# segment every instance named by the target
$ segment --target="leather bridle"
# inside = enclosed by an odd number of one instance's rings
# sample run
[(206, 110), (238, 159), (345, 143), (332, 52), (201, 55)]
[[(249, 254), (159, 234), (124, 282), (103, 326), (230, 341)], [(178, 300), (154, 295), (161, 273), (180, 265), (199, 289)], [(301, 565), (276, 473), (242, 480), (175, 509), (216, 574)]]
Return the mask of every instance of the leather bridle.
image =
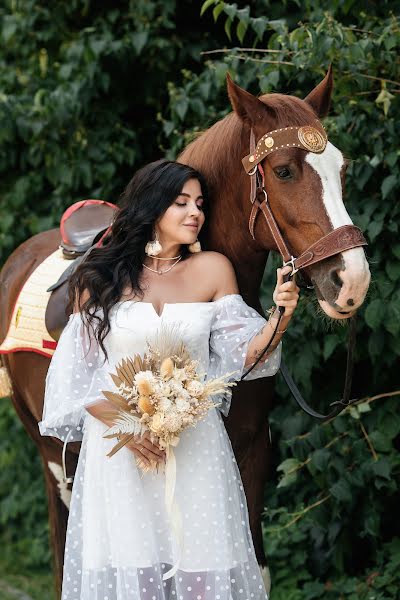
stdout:
[[(279, 149), (296, 146), (312, 152), (320, 153), (324, 151), (327, 141), (327, 137), (321, 122), (317, 121), (312, 126), (290, 127), (275, 130), (262, 135), (256, 146), (254, 133), (252, 129), (250, 135), (250, 154), (242, 160), (245, 170), (251, 178), (250, 200), (252, 205), (249, 220), (249, 229), (251, 236), (255, 240), (254, 229), (257, 216), (261, 212), (265, 219), (283, 261), (283, 266), (290, 265), (292, 269), (291, 273), (284, 277), (284, 281), (290, 281), (299, 270), (322, 261), (329, 257), (355, 247), (368, 245), (360, 229), (353, 225), (344, 225), (333, 230), (315, 242), (296, 257), (290, 252), (275, 219), (268, 201), (268, 196), (265, 186), (265, 177), (262, 162), (267, 155)], [(292, 394), (302, 409), (311, 416), (320, 420), (324, 421), (337, 415), (347, 406), (356, 401), (356, 399), (350, 399), (356, 329), (356, 320), (354, 315), (350, 320), (350, 326), (346, 372), (343, 396), (339, 401), (332, 403), (335, 407), (326, 415), (319, 413), (310, 407), (302, 396), (288, 371), (285, 363), (281, 361), (280, 370)], [(271, 339), (252, 366), (242, 375), (241, 380), (255, 367), (270, 347), (274, 339), (284, 312), (282, 305), (279, 309), (279, 318)]]

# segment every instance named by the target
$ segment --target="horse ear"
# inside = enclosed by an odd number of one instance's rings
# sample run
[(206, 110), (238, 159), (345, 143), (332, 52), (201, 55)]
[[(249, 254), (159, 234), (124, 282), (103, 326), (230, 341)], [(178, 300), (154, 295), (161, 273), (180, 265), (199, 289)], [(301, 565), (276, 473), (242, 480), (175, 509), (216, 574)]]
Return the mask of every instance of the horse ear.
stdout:
[(261, 119), (266, 117), (270, 110), (267, 106), (253, 95), (243, 89), (234, 82), (228, 72), (226, 75), (228, 95), (233, 109), (241, 120), (250, 126), (257, 124)]
[(325, 117), (329, 112), (331, 98), (333, 86), (333, 79), (332, 66), (331, 64), (325, 77), (308, 95), (305, 100), (313, 109), (320, 118)]

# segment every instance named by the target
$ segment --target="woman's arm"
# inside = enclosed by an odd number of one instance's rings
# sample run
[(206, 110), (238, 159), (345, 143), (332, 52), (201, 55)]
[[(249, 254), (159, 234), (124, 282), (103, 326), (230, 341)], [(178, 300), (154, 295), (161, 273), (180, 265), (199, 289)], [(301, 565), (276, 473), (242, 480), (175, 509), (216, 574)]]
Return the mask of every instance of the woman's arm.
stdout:
[[(156, 445), (151, 442), (150, 437), (150, 432), (146, 431), (142, 436), (137, 436), (125, 445), (147, 465), (151, 467), (151, 462), (163, 462), (165, 458), (165, 452)], [(95, 418), (99, 420), (109, 427), (113, 425), (112, 417), (106, 417), (107, 413), (115, 412), (113, 405), (107, 400), (100, 400), (87, 406), (84, 409)], [(87, 300), (89, 296), (89, 291), (85, 289), (80, 298), (80, 302), (77, 298), (74, 303), (73, 313), (80, 312), (80, 308)]]
[[(129, 449), (147, 465), (150, 467), (152, 462), (164, 462), (165, 458), (165, 451), (161, 450), (157, 445), (152, 443), (150, 439), (150, 431), (146, 431), (142, 436), (137, 436), (125, 445)], [(110, 428), (113, 424), (112, 419), (104, 416), (105, 414), (116, 411), (113, 406), (108, 400), (104, 400), (86, 407), (86, 411), (94, 417), (102, 422)]]
[[(283, 276), (291, 272), (291, 266), (282, 267), (277, 269), (277, 283), (273, 294), (273, 298), (276, 306), (284, 306), (285, 310), (283, 314), (273, 343), (263, 357), (260, 362), (264, 362), (273, 351), (277, 348), (290, 321), (299, 299), (299, 289), (294, 280), (283, 282)], [(255, 335), (249, 344), (245, 363), (245, 367), (250, 367), (260, 355), (265, 347), (269, 344), (278, 321), (279, 313), (277, 310), (270, 319), (256, 336)]]
[[(291, 272), (291, 266), (282, 267), (277, 269), (277, 283), (273, 295), (273, 299), (276, 305), (285, 307), (285, 311), (280, 322), (279, 329), (269, 350), (260, 361), (261, 364), (265, 362), (278, 345), (290, 321), (297, 304), (299, 296), (299, 289), (294, 280), (283, 282), (283, 276)], [(214, 278), (216, 291), (213, 299), (216, 300), (226, 295), (239, 293), (239, 290), (234, 269), (228, 258), (223, 255), (217, 253), (213, 253), (212, 260), (209, 271)], [(261, 330), (258, 334), (253, 337), (248, 346), (247, 355), (245, 362), (245, 368), (250, 367), (260, 355), (271, 339), (279, 317), (278, 310)]]

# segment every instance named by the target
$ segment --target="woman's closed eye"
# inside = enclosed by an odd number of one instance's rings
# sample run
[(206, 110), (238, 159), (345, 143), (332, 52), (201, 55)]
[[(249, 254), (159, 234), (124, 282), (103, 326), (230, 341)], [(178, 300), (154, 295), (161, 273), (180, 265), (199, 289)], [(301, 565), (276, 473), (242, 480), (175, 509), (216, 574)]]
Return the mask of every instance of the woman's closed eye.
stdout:
[[(187, 204), (186, 202), (182, 203), (183, 202), (176, 202), (174, 203), (178, 205), (179, 206), (186, 206)], [(203, 210), (203, 206), (200, 204), (198, 204), (196, 205), (199, 210)]]

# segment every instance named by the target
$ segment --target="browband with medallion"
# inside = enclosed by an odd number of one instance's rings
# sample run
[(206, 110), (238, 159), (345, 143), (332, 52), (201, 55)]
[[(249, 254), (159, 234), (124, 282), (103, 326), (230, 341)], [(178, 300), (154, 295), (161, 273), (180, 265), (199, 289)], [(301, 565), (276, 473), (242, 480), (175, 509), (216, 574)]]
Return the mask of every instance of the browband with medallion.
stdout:
[(264, 134), (259, 140), (253, 153), (246, 156), (242, 159), (243, 166), (248, 174), (267, 156), (275, 151), (292, 147), (297, 147), (313, 153), (320, 153), (324, 151), (328, 140), (324, 127), (320, 121), (316, 120), (314, 125), (294, 126), (277, 129)]

